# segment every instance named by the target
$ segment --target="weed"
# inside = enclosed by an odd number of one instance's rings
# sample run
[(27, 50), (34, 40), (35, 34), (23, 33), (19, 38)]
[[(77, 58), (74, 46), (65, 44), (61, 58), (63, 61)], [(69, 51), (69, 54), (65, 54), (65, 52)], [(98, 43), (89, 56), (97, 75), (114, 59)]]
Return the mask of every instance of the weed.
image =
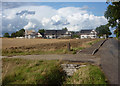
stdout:
[[(10, 65), (11, 64), (15, 67), (10, 70), (12, 71), (7, 72), (5, 76), (3, 76), (3, 85), (10, 84), (62, 84), (62, 83), (65, 78), (65, 74), (60, 65), (58, 62), (59, 61), (34, 61), (30, 60), (16, 59), (10, 59), (7, 58), (3, 59), (3, 72), (4, 74), (7, 69), (4, 67), (8, 65), (8, 64)], [(7, 66), (9, 67), (11, 66)]]
[(87, 66), (81, 68), (76, 72), (75, 72), (73, 76), (66, 79), (66, 83), (65, 81), (64, 84), (101, 84), (105, 85), (108, 84), (104, 81), (106, 80), (104, 75), (100, 69), (99, 67), (91, 65), (87, 65)]

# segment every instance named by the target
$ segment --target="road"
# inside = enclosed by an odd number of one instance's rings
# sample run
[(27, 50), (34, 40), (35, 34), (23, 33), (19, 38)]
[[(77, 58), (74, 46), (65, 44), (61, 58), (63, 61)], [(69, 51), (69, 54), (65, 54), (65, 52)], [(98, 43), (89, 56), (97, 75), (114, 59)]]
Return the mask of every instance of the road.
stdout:
[(118, 53), (120, 53), (120, 46), (118, 46), (120, 43), (120, 41), (119, 41), (115, 39), (108, 39), (104, 44), (99, 50), (96, 54), (96, 55), (100, 55), (101, 59), (101, 67), (107, 78), (109, 83), (112, 84), (118, 84), (120, 80), (118, 80), (118, 62), (120, 58), (120, 57), (117, 56), (119, 56)]

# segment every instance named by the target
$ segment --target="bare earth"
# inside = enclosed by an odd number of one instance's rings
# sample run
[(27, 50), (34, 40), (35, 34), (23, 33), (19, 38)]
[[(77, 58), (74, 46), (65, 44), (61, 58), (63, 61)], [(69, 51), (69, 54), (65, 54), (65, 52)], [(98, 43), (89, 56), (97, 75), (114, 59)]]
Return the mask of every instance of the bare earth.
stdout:
[(77, 46), (83, 44), (83, 43), (92, 41), (94, 39), (23, 39), (9, 38), (3, 38), (2, 41), (2, 49), (4, 49), (14, 47), (27, 47), (32, 46), (30, 47), (35, 46), (35, 47), (40, 46), (38, 47), (44, 46), (45, 48), (45, 44), (48, 48), (49, 47), (48, 44), (54, 44), (49, 46), (54, 46), (52, 45), (57, 44), (57, 46), (60, 46), (62, 44), (63, 45), (68, 43), (69, 42), (70, 42), (72, 46)]

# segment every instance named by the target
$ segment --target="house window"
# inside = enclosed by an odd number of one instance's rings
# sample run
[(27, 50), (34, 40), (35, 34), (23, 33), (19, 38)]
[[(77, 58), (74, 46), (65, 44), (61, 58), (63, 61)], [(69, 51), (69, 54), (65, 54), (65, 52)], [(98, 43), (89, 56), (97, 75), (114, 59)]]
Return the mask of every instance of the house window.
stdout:
[(48, 37), (49, 39), (49, 36)]

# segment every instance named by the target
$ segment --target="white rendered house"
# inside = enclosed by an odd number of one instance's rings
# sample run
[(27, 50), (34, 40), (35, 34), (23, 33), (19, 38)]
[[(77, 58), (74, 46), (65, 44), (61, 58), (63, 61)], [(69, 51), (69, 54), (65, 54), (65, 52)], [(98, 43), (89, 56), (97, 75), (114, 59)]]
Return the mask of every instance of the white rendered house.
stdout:
[(94, 30), (82, 30), (81, 29), (80, 34), (81, 39), (87, 38), (91, 38), (92, 39), (97, 38), (97, 32)]
[(36, 38), (36, 34), (35, 30), (25, 30), (25, 38), (31, 39), (32, 38)]

